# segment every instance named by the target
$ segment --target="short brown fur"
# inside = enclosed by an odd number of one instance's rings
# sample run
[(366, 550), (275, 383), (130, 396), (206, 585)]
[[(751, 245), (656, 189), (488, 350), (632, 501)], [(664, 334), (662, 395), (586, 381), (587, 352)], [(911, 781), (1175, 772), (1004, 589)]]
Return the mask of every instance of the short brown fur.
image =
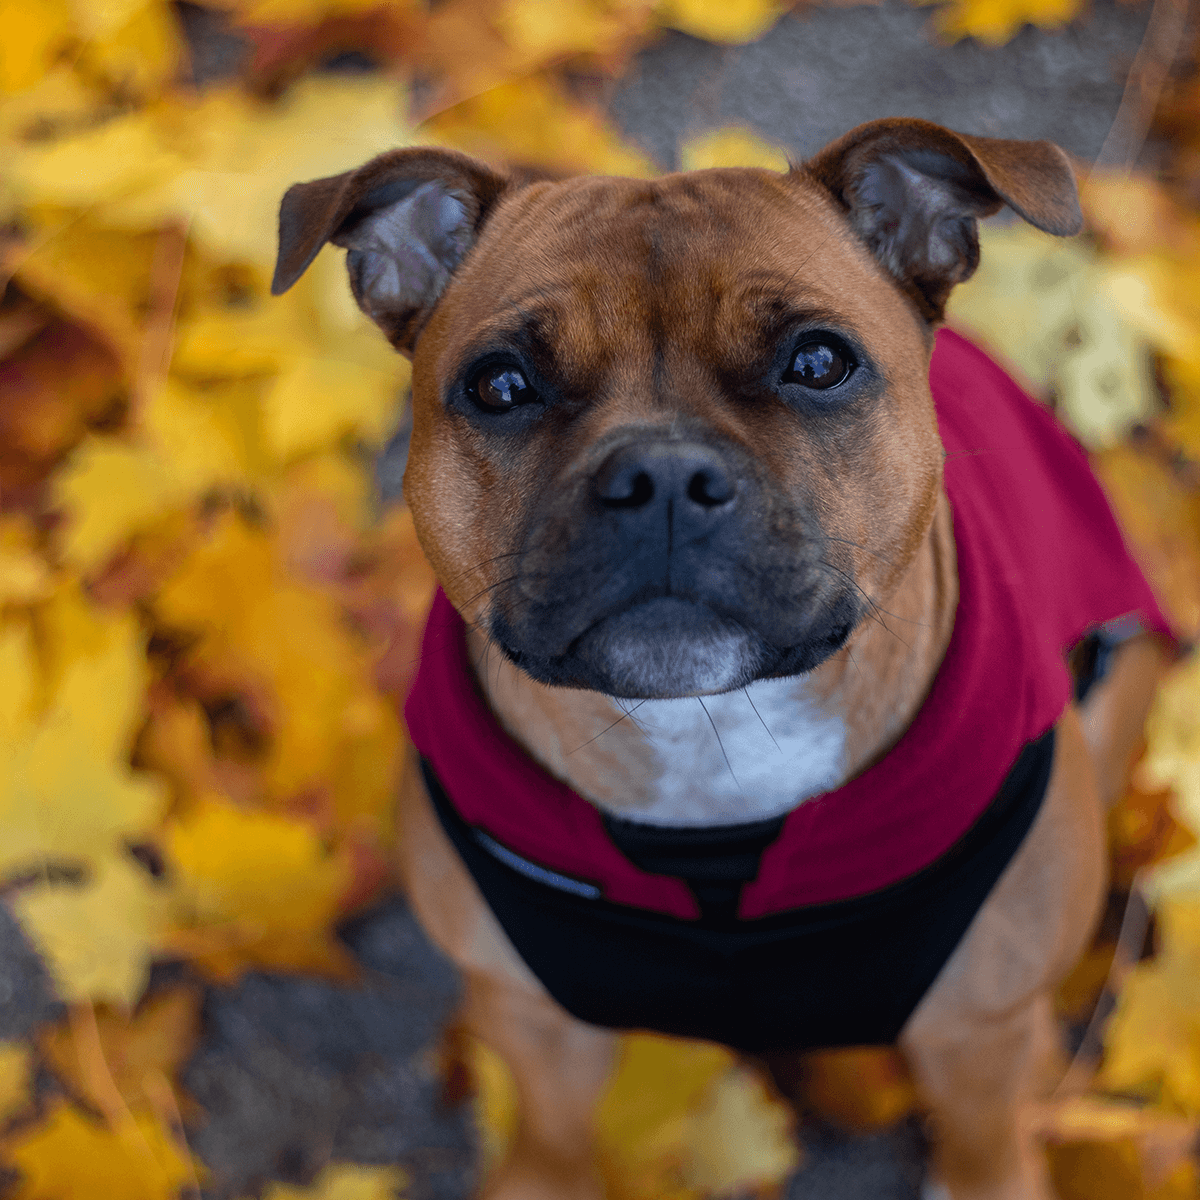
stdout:
[[(977, 251), (972, 217), (1010, 203), (1035, 224), (1060, 234), (1078, 229), (1078, 209), (1066, 156), (1050, 145), (968, 138), (915, 120), (864, 125), (786, 176), (751, 170), (705, 172), (653, 181), (585, 179), (517, 185), (459, 157), (421, 151), (420, 178), (445, 181), (445, 195), (461, 198), (471, 247), (443, 290), (383, 327), (401, 351), (414, 351), (414, 428), (405, 488), (423, 547), (453, 604), (465, 616), (479, 684), (500, 721), (534, 758), (593, 802), (645, 806), (649, 746), (608, 695), (538, 683), (488, 644), (495, 611), (533, 600), (535, 569), (512, 590), (510, 557), (549, 571), (576, 545), (578, 518), (570, 498), (588, 485), (601, 449), (625, 432), (697, 428), (745, 465), (772, 539), (762, 552), (785, 571), (819, 526), (835, 570), (850, 574), (871, 606), (846, 643), (807, 675), (806, 687), (848, 730), (844, 777), (853, 777), (888, 751), (921, 705), (948, 645), (958, 596), (952, 519), (941, 485), (942, 452), (927, 383), (932, 326), (953, 283), (969, 274)], [(1020, 1122), (1023, 1108), (1040, 1090), (1054, 1042), (1048, 995), (1088, 940), (1104, 881), (1101, 795), (1112, 798), (1128, 765), (1164, 653), (1150, 638), (1137, 638), (1119, 652), (1116, 668), (1082, 709), (1063, 712), (1049, 792), (1032, 831), (900, 1037), (933, 1122), (936, 1175), (953, 1200), (1049, 1200), (1044, 1165)], [(490, 1200), (600, 1200), (605, 1191), (595, 1143), (595, 1113), (613, 1062), (615, 1035), (577, 1022), (555, 1004), (516, 953), (434, 816), (414, 761), (401, 787), (399, 873), (424, 927), (467, 976), (466, 1021), (513, 1069), (521, 1113), (511, 1152), (483, 1188)], [(770, 349), (762, 334), (783, 310), (806, 310), (861, 339), (875, 370), (870, 410), (833, 423), (753, 402), (752, 381)], [(553, 378), (557, 406), (529, 437), (500, 439), (454, 399), (464, 370), (481, 352), (518, 334), (533, 339), (540, 369)], [(278, 280), (287, 287), (325, 238), (343, 238), (359, 191), (408, 170), (402, 153), (362, 167), (363, 174), (298, 186), (289, 193)], [(945, 245), (880, 219), (872, 199), (929, 161), (945, 175), (943, 198), (962, 212)], [(872, 618), (884, 610), (907, 631), (902, 640)]]

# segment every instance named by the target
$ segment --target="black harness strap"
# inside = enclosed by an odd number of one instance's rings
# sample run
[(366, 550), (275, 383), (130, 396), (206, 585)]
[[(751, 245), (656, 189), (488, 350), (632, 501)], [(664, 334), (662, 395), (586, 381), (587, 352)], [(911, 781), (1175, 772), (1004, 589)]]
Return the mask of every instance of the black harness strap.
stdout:
[(616, 845), (639, 867), (684, 878), (701, 900), (701, 919), (690, 921), (607, 902), (594, 881), (574, 879), (523, 858), (460, 818), (428, 762), (421, 760), (425, 783), (441, 822), (513, 944), (553, 997), (572, 1014), (589, 1023), (617, 1028), (638, 1028), (719, 1042), (746, 1051), (893, 1042), (953, 951), (1036, 819), (1048, 784), (1054, 751), (1054, 729), (1024, 749), (989, 807), (959, 842), (930, 866), (903, 881), (867, 895), (748, 920), (734, 917), (740, 886), (756, 874), (763, 849), (778, 836), (783, 820), (688, 831), (641, 826), (611, 818), (605, 824)]

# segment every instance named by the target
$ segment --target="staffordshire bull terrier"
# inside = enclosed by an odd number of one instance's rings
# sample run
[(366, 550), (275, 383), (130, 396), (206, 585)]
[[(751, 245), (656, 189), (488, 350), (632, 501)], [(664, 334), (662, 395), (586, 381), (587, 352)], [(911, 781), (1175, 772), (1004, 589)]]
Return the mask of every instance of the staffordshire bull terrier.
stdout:
[[(897, 1042), (929, 1110), (935, 1152), (927, 1191), (959, 1200), (1049, 1200), (1046, 1171), (1021, 1122), (1022, 1105), (1044, 1087), (1055, 1040), (1049, 995), (1088, 941), (1104, 886), (1103, 798), (1120, 788), (1154, 685), (1167, 628), (1076, 445), (981, 352), (940, 325), (947, 296), (978, 264), (977, 219), (1005, 207), (1058, 237), (1082, 226), (1071, 165), (1055, 145), (960, 135), (920, 120), (892, 119), (861, 126), (789, 172), (721, 168), (649, 179), (506, 176), (457, 153), (427, 147), (393, 151), (338, 177), (294, 185), (282, 201), (275, 293), (292, 285), (327, 241), (343, 247), (354, 297), (413, 366), (413, 429), (404, 489), (422, 546), (441, 582), (406, 714), (415, 747), (400, 796), (399, 874), (427, 931), (466, 974), (465, 1019), (512, 1067), (521, 1112), (512, 1148), (483, 1191), (503, 1200), (599, 1200), (594, 1114), (612, 1064), (616, 1029), (641, 1028), (715, 1040), (774, 1062), (808, 1046)], [(1104, 641), (1111, 669), (1076, 706), (1062, 655), (1088, 633)]]

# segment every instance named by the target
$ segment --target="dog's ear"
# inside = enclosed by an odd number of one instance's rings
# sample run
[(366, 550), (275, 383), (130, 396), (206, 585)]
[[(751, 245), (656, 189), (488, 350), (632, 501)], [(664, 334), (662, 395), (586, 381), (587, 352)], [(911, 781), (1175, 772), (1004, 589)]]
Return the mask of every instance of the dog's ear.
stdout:
[(430, 147), (390, 151), (345, 174), (292, 185), (282, 199), (279, 218), (279, 252), (271, 291), (280, 295), (297, 281), (327, 241), (348, 249), (346, 264), (354, 297), (400, 352), (411, 354), (417, 337), (494, 204), (508, 184), (505, 178), (463, 155)]
[(1083, 227), (1075, 178), (1068, 156), (1052, 142), (1008, 140), (961, 135), (924, 120), (897, 118), (866, 123), (843, 136), (796, 169), (830, 191), (875, 256), (911, 297), (927, 320), (940, 321), (951, 287), (971, 276), (978, 263), (979, 251), (976, 218), (993, 214), (1006, 204), (1037, 228), (1058, 236), (1074, 235)]

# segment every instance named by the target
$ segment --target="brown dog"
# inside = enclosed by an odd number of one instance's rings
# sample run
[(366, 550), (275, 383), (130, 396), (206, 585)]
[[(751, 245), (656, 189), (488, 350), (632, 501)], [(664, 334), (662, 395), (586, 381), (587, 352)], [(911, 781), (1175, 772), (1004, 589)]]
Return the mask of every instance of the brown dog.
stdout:
[[(411, 760), (401, 797), (401, 876), (427, 931), (466, 973), (468, 1021), (511, 1065), (522, 1112), (511, 1154), (484, 1190), (506, 1200), (594, 1200), (602, 1196), (592, 1119), (611, 1066), (615, 1035), (604, 1024), (706, 1035), (755, 1051), (898, 1037), (933, 1119), (938, 1187), (955, 1200), (1047, 1200), (1050, 1187), (1019, 1121), (1055, 1043), (1048, 996), (1088, 939), (1104, 884), (1101, 802), (1120, 786), (1154, 686), (1161, 650), (1149, 633), (1127, 639), (1081, 709), (1067, 703), (1052, 651), (1020, 678), (1025, 620), (979, 633), (991, 658), (959, 646), (1026, 540), (1044, 512), (1010, 515), (1022, 468), (994, 454), (1002, 549), (968, 536), (969, 497), (943, 490), (947, 405), (979, 375), (997, 397), (1012, 385), (965, 343), (942, 342), (970, 366), (931, 400), (930, 357), (947, 294), (977, 263), (975, 219), (1007, 204), (1044, 231), (1072, 234), (1081, 224), (1071, 167), (1056, 146), (960, 136), (922, 121), (892, 120), (861, 126), (789, 174), (722, 169), (660, 179), (520, 180), (435, 148), (393, 151), (344, 176), (293, 186), (282, 203), (276, 292), (291, 286), (327, 240), (345, 247), (353, 294), (400, 352), (413, 355), (413, 435), (404, 489), (424, 548), (456, 613), (436, 608), (409, 723), (427, 761)], [(1104, 542), (1145, 629), (1162, 626), (1109, 526)], [(1013, 420), (1076, 472), (1074, 454), (1015, 400)], [(946, 698), (950, 676), (977, 679), (969, 712)], [(954, 727), (946, 764), (909, 752)], [(1125, 611), (1081, 610), (1076, 635)], [(970, 436), (944, 473), (973, 471)], [(1067, 537), (1045, 558), (1051, 575), (1073, 550)], [(462, 648), (457, 668), (433, 667), (451, 641)], [(1015, 716), (1035, 691), (1048, 717)], [(1001, 771), (987, 756), (1015, 736)], [(924, 782), (888, 793), (905, 770)]]

